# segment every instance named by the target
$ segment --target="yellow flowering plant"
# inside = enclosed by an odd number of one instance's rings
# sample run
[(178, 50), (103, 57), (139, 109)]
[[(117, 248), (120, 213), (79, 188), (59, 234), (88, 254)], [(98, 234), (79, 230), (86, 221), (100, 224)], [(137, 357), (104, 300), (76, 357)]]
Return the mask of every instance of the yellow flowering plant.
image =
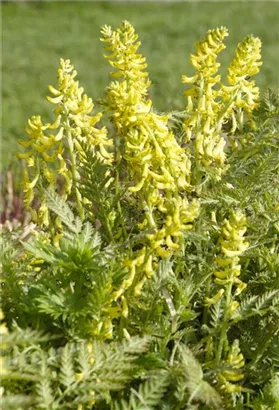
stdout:
[(218, 57), (224, 49), (228, 31), (224, 26), (211, 30), (196, 44), (196, 52), (189, 57), (195, 72), (190, 76), (182, 75), (182, 83), (189, 86), (185, 91), (186, 107), (179, 112), (159, 113), (153, 105), (151, 83), (136, 31), (129, 22), (123, 21), (118, 29), (103, 25), (101, 32), (104, 56), (112, 68), (111, 79), (102, 98), (93, 102), (80, 85), (72, 61), (61, 59), (56, 85), (49, 87), (48, 102), (54, 105), (54, 119), (47, 123), (38, 115), (29, 118), (19, 157), (23, 164), (22, 190), (24, 203), (32, 221), (27, 227), (3, 230), (1, 263), (3, 267), (1, 325), (1, 364), (3, 372), (2, 405), (5, 410), (73, 409), (97, 410), (268, 409), (278, 409), (279, 288), (278, 283), (279, 225), (278, 128), (279, 96), (270, 90), (261, 98), (253, 77), (261, 66), (261, 40), (250, 35), (238, 45), (224, 81), (220, 76)]

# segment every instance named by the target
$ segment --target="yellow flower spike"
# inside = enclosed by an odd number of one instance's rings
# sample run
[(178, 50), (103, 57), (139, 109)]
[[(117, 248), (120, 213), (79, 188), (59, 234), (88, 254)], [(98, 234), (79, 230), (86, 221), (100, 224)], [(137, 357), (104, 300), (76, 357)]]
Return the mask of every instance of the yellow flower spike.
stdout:
[[(205, 70), (206, 72), (210, 72), (210, 76), (216, 72), (218, 68), (216, 60), (217, 56), (225, 47), (223, 41), (226, 36), (228, 36), (228, 30), (222, 26), (220, 29), (209, 30), (205, 38), (204, 38), (196, 45), (197, 53), (196, 55), (191, 55), (191, 61), (195, 64), (198, 71), (201, 69)], [(211, 60), (211, 67), (208, 66), (208, 60)]]
[[(227, 79), (230, 86), (222, 86), (223, 95), (223, 99), (230, 102), (230, 107), (228, 111), (233, 123), (231, 131), (233, 135), (238, 125), (242, 129), (243, 121), (243, 115), (245, 111), (249, 118), (252, 111), (258, 106), (259, 98), (259, 88), (255, 86), (255, 82), (250, 80), (250, 78), (259, 72), (259, 68), (262, 64), (261, 59), (261, 42), (259, 39), (252, 36), (248, 36), (238, 45), (233, 59), (228, 69)], [(237, 113), (236, 117), (234, 114), (235, 110)]]
[[(239, 307), (239, 303), (235, 298), (245, 289), (246, 285), (239, 277), (241, 273), (240, 257), (249, 245), (245, 240), (244, 236), (247, 228), (245, 216), (241, 210), (237, 210), (232, 212), (229, 218), (223, 221), (219, 243), (221, 255), (215, 256), (215, 261), (219, 269), (214, 271), (214, 280), (215, 284), (222, 286), (226, 293), (225, 302), (223, 303), (224, 309), (224, 314), (223, 323), (229, 320), (235, 310)], [(243, 378), (237, 370), (240, 366), (242, 356), (241, 356), (237, 340), (231, 348), (227, 361), (234, 367), (233, 371), (229, 370), (223, 371), (219, 378), (222, 384), (222, 388), (226, 390), (231, 387), (230, 382), (241, 380)], [(220, 364), (225, 345), (228, 341), (226, 334), (226, 328), (221, 326), (220, 336), (218, 344), (216, 359), (216, 363)]]
[[(165, 227), (169, 217), (173, 215), (173, 206), (170, 206), (169, 196), (179, 197), (185, 194), (184, 190), (190, 187), (191, 162), (189, 153), (180, 147), (176, 140), (174, 135), (168, 128), (169, 115), (158, 115), (152, 111), (152, 100), (146, 99), (150, 82), (147, 72), (144, 71), (147, 66), (145, 57), (138, 53), (139, 43), (134, 28), (125, 20), (116, 31), (107, 26), (102, 27), (102, 41), (110, 64), (116, 71), (112, 74), (116, 81), (112, 81), (107, 89), (106, 106), (112, 113), (112, 118), (122, 142), (120, 156), (126, 161), (129, 176), (133, 182), (129, 190), (139, 200), (144, 213), (142, 221), (138, 223), (139, 229), (156, 229), (156, 234), (146, 236), (150, 247), (155, 252), (146, 259), (135, 264), (131, 262), (130, 269), (134, 268), (133, 275), (135, 282), (135, 293), (139, 295), (146, 278), (151, 276), (157, 259), (170, 256), (179, 245), (172, 240), (172, 232), (167, 233)], [(174, 233), (178, 236), (182, 235), (182, 212), (177, 211)], [(124, 282), (121, 292), (118, 292), (117, 296), (124, 293), (123, 289), (131, 286), (131, 281)], [(142, 270), (146, 272), (146, 277), (142, 278)], [(194, 205), (187, 203), (186, 208)], [(192, 222), (196, 215), (193, 211)], [(166, 244), (166, 239), (171, 247)]]
[(242, 386), (235, 384), (242, 380), (245, 376), (241, 370), (245, 364), (244, 359), (239, 347), (239, 341), (235, 339), (229, 350), (225, 363), (230, 369), (224, 369), (220, 374), (219, 372), (218, 377), (221, 389), (229, 393), (242, 392)]
[(244, 85), (249, 86), (245, 77), (249, 76), (250, 77), (255, 75), (259, 72), (259, 68), (262, 64), (261, 59), (261, 42), (259, 39), (252, 36), (248, 36), (239, 44), (236, 50), (235, 55), (228, 69), (228, 81), (231, 85), (235, 85), (239, 83), (244, 81)]
[[(206, 169), (210, 167), (215, 173), (215, 178), (218, 180), (226, 169), (225, 164), (226, 156), (224, 150), (226, 143), (222, 134), (222, 126), (230, 117), (232, 121), (231, 134), (235, 132), (238, 127), (243, 127), (244, 111), (249, 116), (258, 103), (259, 90), (249, 78), (258, 72), (261, 64), (260, 59), (261, 40), (251, 36), (246, 38), (237, 48), (234, 59), (228, 69), (228, 78), (229, 86), (220, 84), (221, 78), (217, 73), (220, 65), (217, 61), (218, 54), (225, 48), (223, 41), (228, 34), (227, 29), (221, 27), (220, 29), (210, 30), (207, 34), (196, 46), (196, 54), (192, 54), (190, 59), (193, 66), (196, 70), (196, 74), (191, 77), (183, 76), (182, 83), (193, 85), (185, 92), (188, 102), (186, 111), (187, 115), (184, 125), (186, 137), (186, 142), (195, 139), (195, 152), (196, 162), (201, 161)], [(198, 175), (198, 182), (202, 176)], [(233, 143), (234, 149), (238, 148)]]
[[(26, 129), (28, 140), (19, 142), (25, 148), (30, 148), (26, 153), (19, 153), (19, 157), (25, 159), (27, 171), (29, 175), (28, 181), (25, 177), (25, 197), (24, 201), (27, 207), (38, 193), (43, 202), (44, 199), (38, 185), (44, 189), (50, 187), (57, 189), (57, 175), (63, 176), (65, 180), (59, 179), (59, 184), (64, 181), (63, 194), (65, 198), (70, 194), (73, 188), (78, 202), (83, 201), (76, 186), (78, 182), (78, 174), (74, 166), (70, 167), (64, 158), (74, 157), (77, 164), (79, 151), (73, 148), (82, 142), (88, 142), (93, 146), (100, 160), (109, 165), (113, 162), (113, 154), (108, 151), (107, 146), (113, 146), (113, 141), (107, 138), (107, 131), (104, 126), (100, 129), (93, 126), (100, 120), (102, 114), (90, 115), (94, 106), (92, 99), (83, 93), (83, 89), (75, 79), (77, 74), (70, 61), (61, 59), (58, 71), (58, 83), (57, 87), (49, 86), (49, 90), (54, 97), (47, 97), (48, 101), (56, 105), (56, 120), (52, 123), (43, 123), (40, 116), (34, 116), (29, 119)], [(48, 224), (48, 212), (45, 205), (42, 205), (38, 213), (38, 223)], [(51, 134), (50, 130), (58, 129), (56, 133)], [(79, 140), (77, 145), (73, 139)], [(82, 212), (79, 208), (81, 217)]]

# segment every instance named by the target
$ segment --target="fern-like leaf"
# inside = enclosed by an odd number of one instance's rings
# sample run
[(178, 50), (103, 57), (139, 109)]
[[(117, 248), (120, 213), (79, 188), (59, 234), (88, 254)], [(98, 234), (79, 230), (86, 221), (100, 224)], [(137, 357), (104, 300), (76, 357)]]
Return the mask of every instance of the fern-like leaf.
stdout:
[(76, 217), (70, 207), (61, 197), (51, 190), (46, 190), (45, 194), (47, 206), (58, 216), (59, 216), (63, 224), (72, 232), (76, 234), (80, 233), (82, 227), (82, 223), (79, 217)]
[(168, 373), (163, 371), (154, 374), (144, 382), (140, 386), (138, 390), (131, 389), (131, 393), (130, 397), (129, 402), (123, 400), (119, 403), (114, 404), (116, 410), (153, 410), (156, 406), (160, 405), (163, 396), (167, 388), (168, 382)]

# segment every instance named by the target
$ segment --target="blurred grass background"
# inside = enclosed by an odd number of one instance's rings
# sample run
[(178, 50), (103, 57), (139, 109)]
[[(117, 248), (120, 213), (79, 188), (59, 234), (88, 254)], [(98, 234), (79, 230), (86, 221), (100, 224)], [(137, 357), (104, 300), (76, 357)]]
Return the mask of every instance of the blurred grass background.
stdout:
[(53, 105), (48, 103), (45, 98), (48, 84), (56, 85), (56, 73), (60, 57), (70, 58), (78, 72), (80, 83), (94, 100), (104, 95), (104, 90), (109, 81), (109, 65), (102, 56), (102, 46), (99, 40), (100, 26), (104, 24), (118, 26), (123, 19), (127, 19), (134, 25), (142, 43), (140, 50), (148, 59), (148, 69), (153, 84), (151, 92), (155, 108), (164, 111), (184, 108), (183, 86), (180, 82), (181, 75), (194, 73), (189, 62), (189, 54), (194, 51), (194, 43), (211, 28), (222, 25), (227, 26), (231, 35), (227, 39), (227, 49), (221, 54), (220, 61), (226, 65), (232, 57), (236, 45), (248, 34), (253, 34), (261, 38), (263, 45), (263, 68), (257, 78), (257, 83), (263, 90), (269, 86), (275, 88), (279, 86), (278, 70), (279, 62), (278, 44), (279, 36), (279, 8), (277, 2), (262, 1), (238, 2), (187, 2), (183, 3), (117, 2), (44, 2), (33, 2), (2, 3), (2, 29), (3, 35), (2, 58), (2, 170), (15, 160), (15, 152), (19, 149), (16, 140), (24, 136), (24, 126), (31, 115), (41, 114), (44, 122), (51, 122)]

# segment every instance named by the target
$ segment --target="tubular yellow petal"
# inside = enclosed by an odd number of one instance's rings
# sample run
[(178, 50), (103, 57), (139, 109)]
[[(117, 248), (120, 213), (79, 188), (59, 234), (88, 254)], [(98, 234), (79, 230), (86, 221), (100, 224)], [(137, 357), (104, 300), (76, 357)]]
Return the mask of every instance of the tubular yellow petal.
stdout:
[(48, 88), (51, 93), (55, 96), (59, 96), (61, 93), (61, 92), (53, 87), (54, 86), (49, 85)]
[(179, 244), (173, 242), (170, 235), (169, 234), (166, 238), (166, 244), (169, 248), (174, 249), (179, 249), (180, 245), (179, 247)]
[(182, 83), (190, 84), (195, 82), (197, 79), (197, 75), (195, 75), (191, 77), (187, 77), (186, 75), (182, 75)]
[(227, 279), (229, 277), (230, 273), (230, 269), (225, 269), (227, 270), (219, 271), (214, 271), (214, 274), (217, 278), (222, 279)]
[(55, 129), (59, 127), (61, 122), (61, 115), (58, 115), (54, 123), (49, 126), (49, 129)]
[(235, 382), (242, 380), (244, 378), (244, 374), (239, 373), (235, 371), (234, 371), (225, 370), (222, 372), (225, 378), (230, 381)]
[(65, 127), (61, 127), (59, 131), (54, 138), (54, 139), (56, 142), (61, 140), (63, 138), (64, 128)]
[(226, 256), (230, 258), (233, 257), (240, 256), (243, 252), (240, 250), (233, 250), (229, 249), (224, 246), (221, 247), (221, 248), (223, 252)]
[(142, 289), (147, 279), (146, 277), (142, 277), (144, 278), (139, 282), (138, 283), (135, 287), (134, 290), (134, 295), (136, 296), (140, 296), (141, 294)]
[(222, 297), (224, 293), (224, 289), (223, 288), (221, 289), (211, 298), (206, 297), (205, 300), (205, 304), (207, 305), (211, 305), (217, 303)]
[(140, 182), (135, 186), (133, 187), (129, 187), (129, 191), (132, 192), (137, 192), (141, 190), (144, 184), (145, 180), (145, 178), (142, 178)]
[(147, 278), (151, 278), (151, 277), (153, 274), (153, 269), (152, 262), (153, 258), (151, 254), (148, 258), (147, 262), (145, 266), (145, 271)]
[(156, 251), (158, 255), (159, 256), (163, 258), (166, 258), (170, 256), (171, 254), (171, 252), (165, 249), (160, 246), (159, 245), (156, 249)]
[(47, 96), (46, 99), (50, 102), (54, 104), (58, 104), (61, 103), (62, 99), (63, 101), (63, 95), (61, 95), (57, 97), (51, 97)]

